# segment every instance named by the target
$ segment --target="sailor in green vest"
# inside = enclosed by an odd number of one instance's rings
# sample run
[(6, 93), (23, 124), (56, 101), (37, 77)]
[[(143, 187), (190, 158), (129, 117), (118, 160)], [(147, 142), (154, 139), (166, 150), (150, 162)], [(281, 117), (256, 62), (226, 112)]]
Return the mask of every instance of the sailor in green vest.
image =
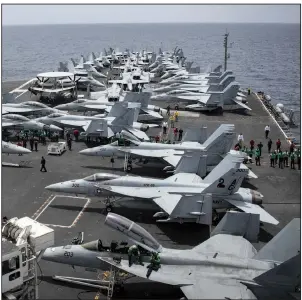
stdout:
[(134, 263), (134, 259), (138, 260), (141, 265), (143, 265), (142, 260), (142, 258), (139, 250), (137, 245), (131, 245), (133, 246), (129, 247), (128, 252), (128, 258), (129, 266), (130, 268), (133, 263)]
[(275, 165), (277, 165), (278, 161), (278, 154), (277, 150), (273, 151), (275, 152)]
[(255, 152), (255, 157), (256, 165), (261, 166), (260, 161), (260, 150), (258, 147)]
[(291, 169), (295, 169), (295, 158), (296, 156), (294, 152), (291, 152), (290, 155), (290, 167)]
[(151, 256), (150, 264), (147, 267), (148, 269), (146, 277), (149, 278), (150, 274), (151, 276), (152, 271), (158, 271), (158, 270), (160, 267), (160, 258), (158, 253), (154, 252), (153, 252)]
[(279, 164), (279, 168), (283, 169), (283, 160), (284, 156), (282, 152), (283, 151), (279, 151), (278, 156)]
[(270, 166), (275, 168), (275, 162), (276, 154), (277, 153), (273, 152), (271, 153), (270, 154)]

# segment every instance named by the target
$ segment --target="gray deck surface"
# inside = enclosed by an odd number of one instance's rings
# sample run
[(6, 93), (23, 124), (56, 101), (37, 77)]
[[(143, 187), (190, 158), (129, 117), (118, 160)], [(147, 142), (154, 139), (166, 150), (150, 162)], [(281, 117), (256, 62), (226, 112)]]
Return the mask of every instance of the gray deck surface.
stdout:
[[(83, 214), (76, 220), (87, 200), (67, 197), (58, 197), (43, 188), (47, 185), (61, 181), (81, 178), (99, 172), (113, 172), (117, 174), (123, 174), (123, 162), (117, 160), (113, 171), (109, 159), (81, 156), (78, 152), (87, 147), (83, 142), (74, 143), (72, 151), (68, 151), (61, 156), (46, 156), (46, 146), (39, 145), (38, 151), (25, 156), (9, 155), (2, 154), (2, 161), (13, 162), (28, 161), (28, 168), (2, 168), (2, 216), (13, 217), (20, 217), (27, 216), (36, 218), (38, 215), (37, 221), (60, 226), (69, 226), (75, 221), (74, 228), (55, 227), (55, 245), (62, 245), (69, 244), (74, 236), (81, 231), (85, 231), (85, 241), (91, 241), (99, 238), (110, 243), (112, 239), (126, 239), (104, 225), (105, 215), (103, 204), (92, 198)], [(261, 141), (264, 145), (261, 166), (252, 165), (252, 169), (260, 178), (251, 180), (246, 186), (259, 191), (264, 195), (264, 208), (280, 222), (278, 226), (264, 224), (261, 229), (260, 242), (255, 245), (258, 250), (275, 235), (289, 222), (296, 217), (300, 217), (300, 171), (296, 170), (274, 168), (270, 167), (264, 131), (265, 124), (271, 126), (271, 137), (274, 143), (279, 137), (282, 142), (282, 149), (287, 149), (288, 145), (278, 128), (261, 105), (258, 99), (253, 95), (248, 98), (248, 104), (252, 109), (250, 115), (241, 115), (233, 113), (226, 113), (222, 116), (201, 114), (200, 117), (186, 117), (180, 116), (178, 125), (184, 129), (194, 126), (207, 125), (210, 133), (215, 130), (221, 123), (235, 124), (237, 134), (242, 133), (246, 142), (253, 138), (256, 144)], [(156, 224), (150, 215), (145, 214), (140, 224), (150, 232), (163, 246), (182, 249), (190, 248), (204, 241), (208, 236), (208, 227), (192, 224)], [(51, 277), (55, 275), (96, 278), (96, 274), (91, 272), (85, 272), (80, 268), (73, 269), (68, 266), (42, 261), (40, 263), (43, 274), (42, 281), (39, 287), (39, 299), (77, 299), (77, 294), (81, 291), (90, 289), (53, 281)], [(137, 279), (133, 279), (126, 286), (126, 293), (122, 296), (129, 299), (158, 298), (180, 298), (181, 294), (178, 289), (150, 282), (143, 284)], [(158, 170), (149, 171), (140, 167), (134, 167), (133, 174), (154, 177), (160, 175)], [(122, 209), (114, 211), (136, 221), (140, 211)], [(42, 154), (46, 159), (47, 173), (40, 173), (40, 161)], [(96, 294), (96, 289), (94, 293), (81, 294), (80, 299), (93, 299)], [(105, 295), (100, 295), (98, 299), (105, 299)], [(8, 90), (4, 83), (3, 90)], [(161, 105), (157, 101), (154, 105)], [(14, 87), (10, 86), (9, 91)]]

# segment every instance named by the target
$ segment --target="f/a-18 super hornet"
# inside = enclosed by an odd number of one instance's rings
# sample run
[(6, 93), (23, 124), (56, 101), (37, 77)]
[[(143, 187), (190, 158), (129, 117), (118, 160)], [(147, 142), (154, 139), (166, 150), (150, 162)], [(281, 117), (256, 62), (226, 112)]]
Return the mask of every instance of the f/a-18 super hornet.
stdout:
[(202, 156), (200, 151), (196, 152), (191, 151), (183, 155), (175, 171), (174, 175), (163, 180), (157, 179), (133, 176), (121, 176), (114, 174), (108, 174), (98, 173), (82, 179), (68, 181), (51, 184), (45, 188), (51, 191), (78, 194), (86, 194), (96, 196), (109, 196), (116, 195), (115, 199), (108, 198), (106, 203), (107, 207), (107, 211), (111, 211), (113, 206), (117, 206), (155, 211), (154, 217), (160, 222), (194, 222), (208, 225), (212, 223), (212, 211), (218, 209), (222, 208), (226, 209), (235, 207), (246, 212), (259, 214), (261, 221), (278, 225), (278, 221), (258, 205), (262, 203), (262, 195), (258, 192), (248, 189), (240, 187), (243, 180), (249, 170), (240, 167), (244, 157), (240, 153), (232, 154), (228, 154), (221, 163), (216, 166), (213, 171), (202, 180), (199, 175), (199, 169), (203, 168), (206, 161), (206, 155)]

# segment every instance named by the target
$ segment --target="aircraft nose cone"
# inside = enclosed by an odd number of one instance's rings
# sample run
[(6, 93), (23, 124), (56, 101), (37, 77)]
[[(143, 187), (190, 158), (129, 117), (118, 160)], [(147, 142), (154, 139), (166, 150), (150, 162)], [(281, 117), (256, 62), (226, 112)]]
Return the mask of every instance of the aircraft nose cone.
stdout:
[(54, 107), (54, 109), (59, 110), (64, 110), (68, 109), (68, 104), (60, 104), (62, 105), (58, 105)]
[(62, 191), (63, 187), (65, 186), (63, 182), (61, 183), (57, 183), (46, 186), (45, 189), (50, 190), (48, 191), (58, 192)]
[(62, 131), (63, 129), (59, 127), (54, 125), (50, 125), (49, 128), (51, 131)]
[(92, 150), (88, 148), (89, 149), (86, 149), (79, 151), (79, 154), (90, 156), (93, 156), (94, 155), (94, 151), (92, 151)]
[(52, 261), (53, 261), (54, 258), (56, 253), (56, 249), (55, 247), (53, 248), (47, 248), (44, 253), (42, 257), (43, 260)]
[(20, 153), (21, 151), (22, 153), (23, 154), (28, 154), (32, 152), (33, 151), (28, 150), (30, 149), (25, 148), (21, 149)]

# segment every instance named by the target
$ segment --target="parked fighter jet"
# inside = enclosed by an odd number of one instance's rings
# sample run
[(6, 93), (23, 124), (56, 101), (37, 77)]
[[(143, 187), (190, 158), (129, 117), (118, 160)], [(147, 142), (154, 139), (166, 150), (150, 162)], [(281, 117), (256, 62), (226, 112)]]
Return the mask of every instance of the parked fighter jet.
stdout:
[(62, 129), (61, 128), (54, 125), (46, 125), (33, 119), (30, 119), (24, 116), (19, 115), (15, 114), (7, 114), (2, 117), (2, 128), (5, 129), (11, 129), (24, 130), (22, 129), (29, 130), (43, 130), (58, 131), (62, 131)]
[[(191, 129), (187, 131), (181, 143), (177, 144), (147, 143), (128, 139), (137, 146), (125, 147), (120, 147), (116, 145), (116, 143), (85, 149), (78, 153), (89, 156), (95, 156), (112, 157), (125, 159), (125, 154), (131, 155), (137, 165), (141, 165), (145, 167), (159, 167), (166, 171), (167, 170), (176, 167), (184, 151), (194, 151), (198, 150), (203, 151), (207, 156), (206, 167), (202, 170), (200, 170), (200, 176), (203, 177), (215, 167), (222, 159), (224, 155), (230, 151), (232, 146), (235, 135), (234, 129), (234, 125), (226, 124), (222, 124), (217, 130), (213, 132), (211, 136), (207, 139), (207, 133), (205, 127), (198, 129)], [(248, 175), (256, 179), (257, 177), (253, 172), (249, 171)], [(243, 164), (240, 168), (247, 169), (247, 167)]]
[[(237, 207), (242, 210), (248, 212), (256, 212), (260, 214), (260, 221), (278, 224), (276, 220), (256, 204), (261, 204), (263, 195), (250, 189), (240, 188), (241, 183), (246, 175), (248, 170), (239, 168), (243, 158), (238, 154), (228, 154), (220, 164), (203, 180), (197, 175), (206, 162), (206, 156), (200, 157), (200, 151), (190, 154), (184, 154), (175, 170), (175, 175), (164, 180), (129, 176), (114, 176), (117, 178), (105, 180), (109, 175), (96, 174), (87, 178), (54, 184), (45, 188), (55, 192), (80, 193), (87, 193), (91, 195), (100, 195), (104, 196), (112, 194), (125, 196), (127, 199), (123, 198), (113, 201), (108, 200), (107, 206), (107, 210), (111, 212), (112, 204), (126, 207), (156, 210), (159, 206), (163, 211), (156, 213), (153, 217), (164, 217), (168, 216), (168, 219), (159, 221), (186, 222), (195, 222), (205, 224), (211, 224), (212, 220), (212, 208), (224, 208)], [(213, 201), (206, 198), (208, 193), (212, 193)]]
[[(27, 102), (17, 103), (8, 103), (2, 104), (2, 115), (12, 113), (12, 114), (33, 115), (47, 115), (53, 113), (62, 113), (60, 110), (52, 108), (42, 103), (33, 101), (25, 101)], [(5, 97), (6, 95), (2, 96)]]
[(95, 134), (95, 133), (99, 136), (110, 138), (115, 134), (125, 130), (129, 135), (135, 139), (145, 140), (149, 141), (149, 137), (143, 132), (148, 130), (150, 125), (135, 122), (135, 118), (137, 118), (138, 112), (138, 107), (129, 108), (125, 108), (119, 103), (115, 103), (114, 107), (106, 117), (90, 116), (69, 115), (57, 114), (52, 114), (48, 116), (35, 119), (45, 124), (55, 124), (56, 126), (65, 127), (78, 128), (86, 132), (86, 134)]
[(9, 154), (27, 154), (32, 152), (29, 149), (19, 146), (15, 144), (9, 143), (2, 141), (2, 153)]
[[(94, 269), (108, 270), (109, 264), (99, 260), (98, 257), (106, 258), (107, 257), (118, 257), (123, 259), (127, 259), (127, 251), (132, 243), (139, 245), (139, 248), (142, 253), (142, 259), (145, 263), (150, 261), (151, 252), (160, 248), (166, 254), (174, 255), (177, 253), (189, 253), (194, 250), (178, 250), (166, 248), (162, 248), (160, 244), (142, 227), (126, 218), (112, 213), (108, 213), (104, 224), (113, 229), (112, 234), (117, 233), (120, 238), (120, 230), (124, 229), (128, 230), (126, 235), (130, 245), (126, 242), (121, 242), (119, 248), (117, 242), (113, 242), (110, 246), (104, 246), (101, 239), (85, 243), (81, 245), (72, 245), (52, 247), (47, 249), (43, 254), (42, 259), (53, 262)], [(227, 212), (216, 229), (211, 234), (212, 237), (223, 234), (234, 234), (238, 237), (243, 236), (251, 241), (255, 241), (259, 232), (259, 216), (251, 214)], [(130, 223), (134, 226), (130, 230)], [(236, 223), (236, 228), (233, 227)], [(295, 249), (294, 247), (291, 251)]]
[[(227, 216), (233, 219), (229, 226), (219, 228), (208, 240), (189, 250), (168, 249), (164, 247), (145, 230), (137, 224), (119, 215), (109, 214), (106, 219), (107, 225), (127, 236), (133, 241), (147, 250), (157, 252), (160, 258), (160, 268), (156, 271), (149, 270), (149, 280), (167, 284), (179, 286), (187, 299), (256, 299), (260, 297), (264, 299), (296, 299), (293, 294), (299, 292), (300, 288), (301, 265), (300, 242), (300, 219), (294, 219), (257, 253), (251, 243), (244, 238), (241, 229), (236, 230), (242, 224), (240, 218), (244, 214), (231, 213)], [(130, 266), (126, 258), (116, 259), (99, 255), (100, 260), (126, 272), (145, 279), (148, 270), (145, 266), (137, 264)]]

